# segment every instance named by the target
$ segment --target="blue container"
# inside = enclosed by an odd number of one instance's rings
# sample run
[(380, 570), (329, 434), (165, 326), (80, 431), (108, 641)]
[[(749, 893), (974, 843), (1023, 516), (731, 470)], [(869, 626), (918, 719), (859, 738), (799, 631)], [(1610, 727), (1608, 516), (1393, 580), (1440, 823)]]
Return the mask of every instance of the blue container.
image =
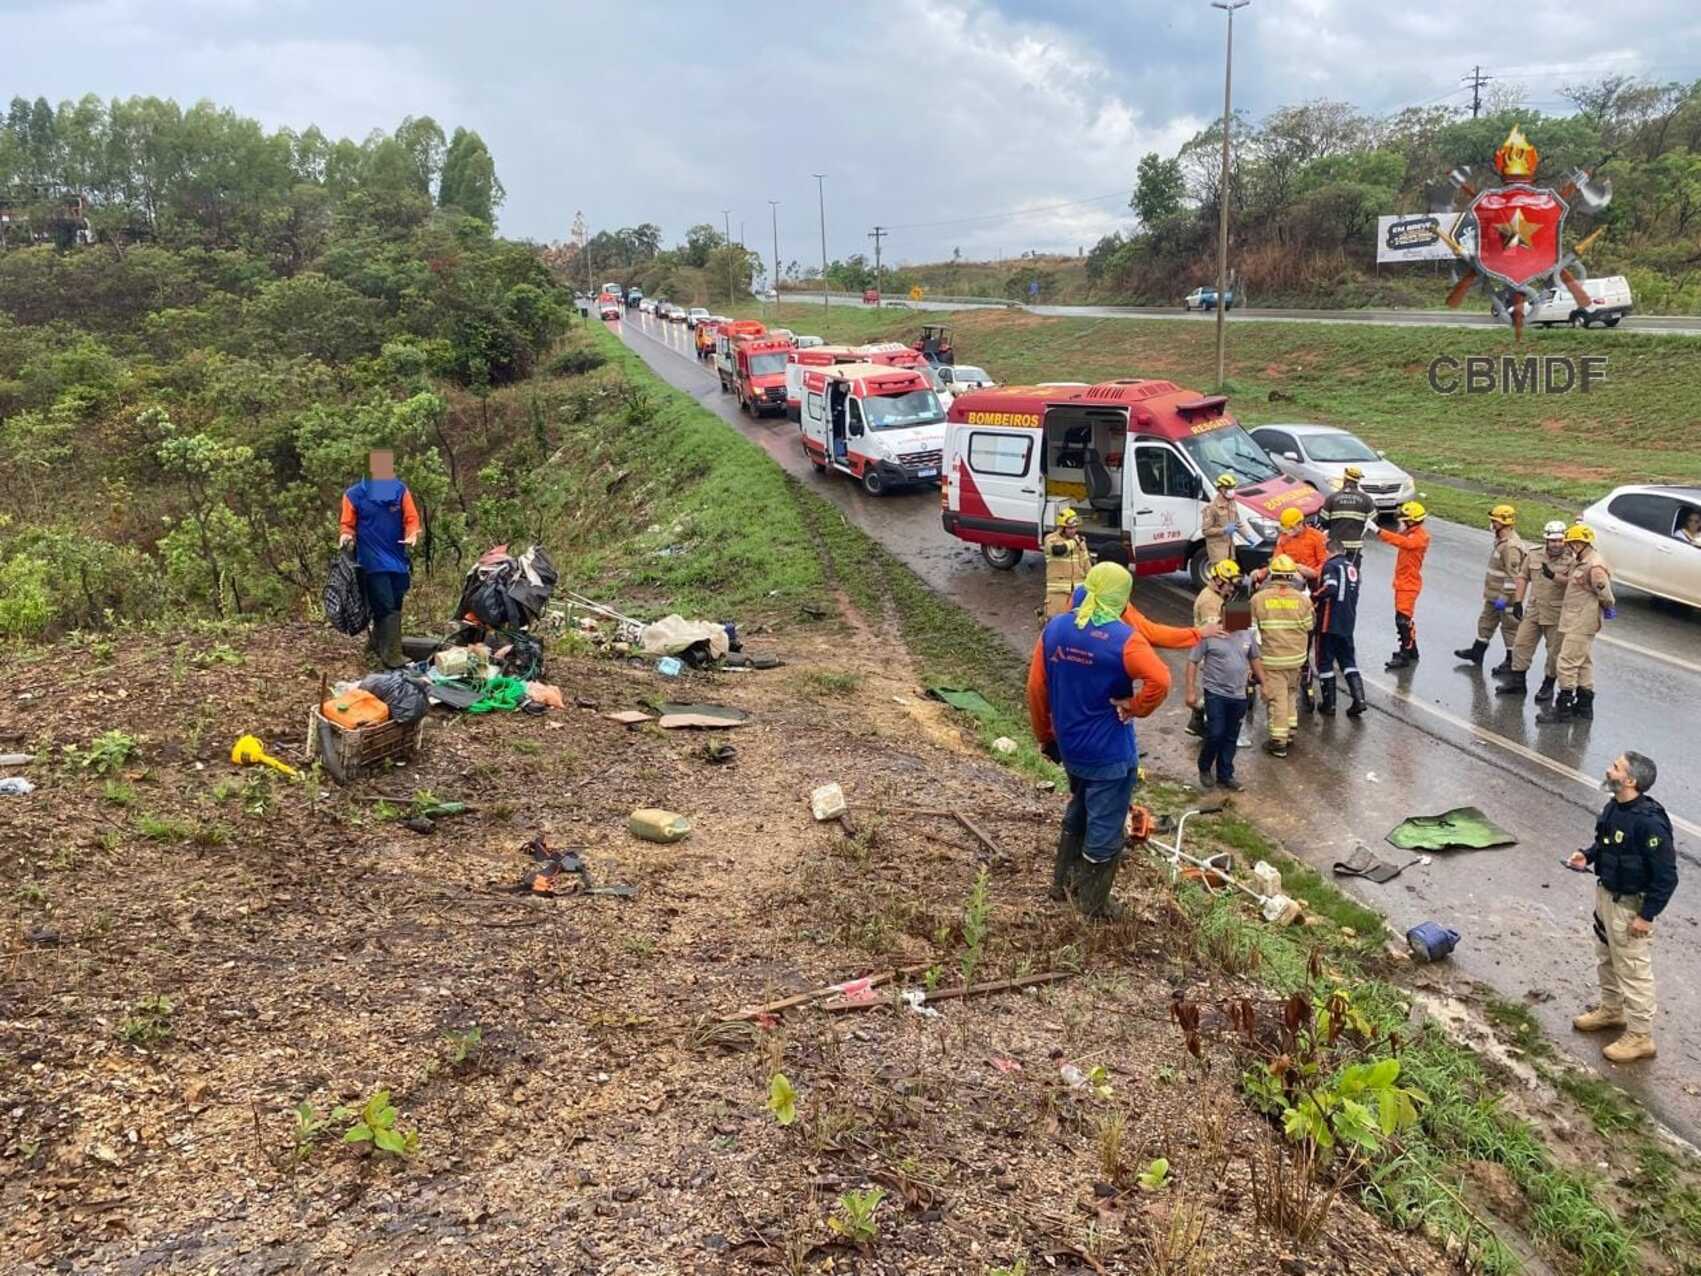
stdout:
[(665, 677), (677, 677), (681, 675), (684, 667), (681, 661), (671, 656), (665, 656), (657, 661), (657, 671)]
[(1420, 962), (1431, 962), (1443, 959), (1452, 952), (1460, 937), (1458, 932), (1427, 920), (1410, 929), (1406, 937), (1413, 956)]

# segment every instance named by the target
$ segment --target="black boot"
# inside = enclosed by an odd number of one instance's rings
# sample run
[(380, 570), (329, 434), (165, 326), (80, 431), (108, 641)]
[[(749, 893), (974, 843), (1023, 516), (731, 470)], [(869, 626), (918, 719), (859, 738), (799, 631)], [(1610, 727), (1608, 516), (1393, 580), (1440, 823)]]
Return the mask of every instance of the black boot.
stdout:
[(1288, 744), (1286, 740), (1272, 737), (1266, 741), (1262, 747), (1265, 753), (1273, 757), (1284, 758), (1288, 757)]
[(1083, 916), (1096, 920), (1119, 921), (1125, 915), (1122, 906), (1112, 898), (1112, 889), (1123, 856), (1119, 854), (1111, 860), (1101, 863), (1084, 858), (1080, 862), (1075, 893), (1077, 907)]
[(1468, 648), (1455, 650), (1454, 654), (1462, 663), (1474, 665), (1480, 668), (1488, 646), (1488, 642), (1481, 640), (1477, 640)]
[(1512, 657), (1509, 647), (1504, 653), (1502, 661), (1491, 670), (1491, 675), (1498, 678), (1510, 673)]
[(1518, 695), (1522, 697), (1528, 692), (1526, 671), (1512, 671), (1505, 676), (1495, 690), (1496, 695)]
[(1061, 902), (1067, 899), (1070, 889), (1075, 885), (1082, 864), (1081, 851), (1084, 835), (1063, 830), (1060, 834), (1054, 864), (1054, 874), (1049, 896), (1052, 901)]
[(1385, 665), (1385, 670), (1393, 671), (1409, 667), (1417, 663), (1417, 653), (1415, 648), (1400, 648), (1395, 651)]
[(1313, 689), (1313, 684), (1310, 678), (1302, 679), (1298, 707), (1300, 712), (1309, 714), (1316, 710), (1317, 704)]
[(1336, 709), (1337, 692), (1336, 681), (1334, 677), (1320, 678), (1320, 691), (1318, 711), (1323, 716), (1334, 716)]
[(1539, 688), (1535, 694), (1534, 699), (1537, 703), (1546, 704), (1551, 702), (1554, 695), (1556, 679), (1552, 676), (1545, 676)]
[(1536, 715), (1536, 722), (1545, 724), (1570, 722), (1573, 718), (1575, 694), (1571, 689), (1562, 689), (1558, 691), (1557, 698), (1551, 707), (1540, 711)]
[(1361, 674), (1355, 671), (1345, 675), (1351, 702), (1345, 713), (1350, 718), (1359, 718), (1368, 708)]
[(1585, 720), (1592, 720), (1595, 695), (1593, 689), (1578, 689), (1575, 694), (1573, 706), (1573, 715), (1576, 719)]

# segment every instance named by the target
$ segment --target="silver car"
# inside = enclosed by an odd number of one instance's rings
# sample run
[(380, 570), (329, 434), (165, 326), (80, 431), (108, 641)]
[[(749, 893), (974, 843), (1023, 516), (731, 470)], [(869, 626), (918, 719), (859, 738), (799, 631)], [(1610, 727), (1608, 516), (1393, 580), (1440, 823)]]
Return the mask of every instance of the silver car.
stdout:
[(1332, 426), (1313, 424), (1274, 424), (1258, 426), (1249, 431), (1283, 474), (1307, 482), (1326, 495), (1340, 488), (1347, 465), (1357, 465), (1364, 472), (1360, 487), (1374, 500), (1379, 511), (1390, 511), (1416, 495), (1413, 477), (1348, 431)]
[(1692, 607), (1701, 607), (1701, 488), (1652, 485), (1635, 485), (1618, 488), (1582, 512), (1581, 520), (1596, 531), (1596, 546), (1608, 564), (1617, 582)]

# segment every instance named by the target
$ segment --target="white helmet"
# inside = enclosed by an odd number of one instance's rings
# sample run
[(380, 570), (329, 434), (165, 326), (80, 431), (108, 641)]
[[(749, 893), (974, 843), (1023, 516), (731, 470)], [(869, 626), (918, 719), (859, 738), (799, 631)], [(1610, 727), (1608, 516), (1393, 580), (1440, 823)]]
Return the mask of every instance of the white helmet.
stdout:
[(1554, 520), (1544, 523), (1543, 534), (1544, 540), (1563, 540), (1567, 526), (1562, 520)]

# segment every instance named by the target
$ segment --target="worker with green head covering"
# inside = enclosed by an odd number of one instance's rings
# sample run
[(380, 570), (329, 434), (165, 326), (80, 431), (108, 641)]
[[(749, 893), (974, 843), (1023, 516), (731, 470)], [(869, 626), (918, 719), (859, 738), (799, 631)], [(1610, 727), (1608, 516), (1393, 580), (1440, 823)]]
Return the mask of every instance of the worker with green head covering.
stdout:
[(1147, 640), (1124, 619), (1134, 581), (1126, 568), (1117, 563), (1100, 563), (1087, 574), (1077, 607), (1049, 620), (1033, 652), (1028, 679), (1028, 701), (1033, 733), (1047, 755), (1068, 773), (1070, 799), (1064, 814), (1051, 893), (1058, 900), (1072, 893), (1086, 916), (1116, 918), (1122, 914), (1110, 895), (1125, 843), (1125, 825), (1137, 777), (1138, 758), (1133, 719), (1148, 716), (1163, 700), (1170, 686), (1170, 673)]

